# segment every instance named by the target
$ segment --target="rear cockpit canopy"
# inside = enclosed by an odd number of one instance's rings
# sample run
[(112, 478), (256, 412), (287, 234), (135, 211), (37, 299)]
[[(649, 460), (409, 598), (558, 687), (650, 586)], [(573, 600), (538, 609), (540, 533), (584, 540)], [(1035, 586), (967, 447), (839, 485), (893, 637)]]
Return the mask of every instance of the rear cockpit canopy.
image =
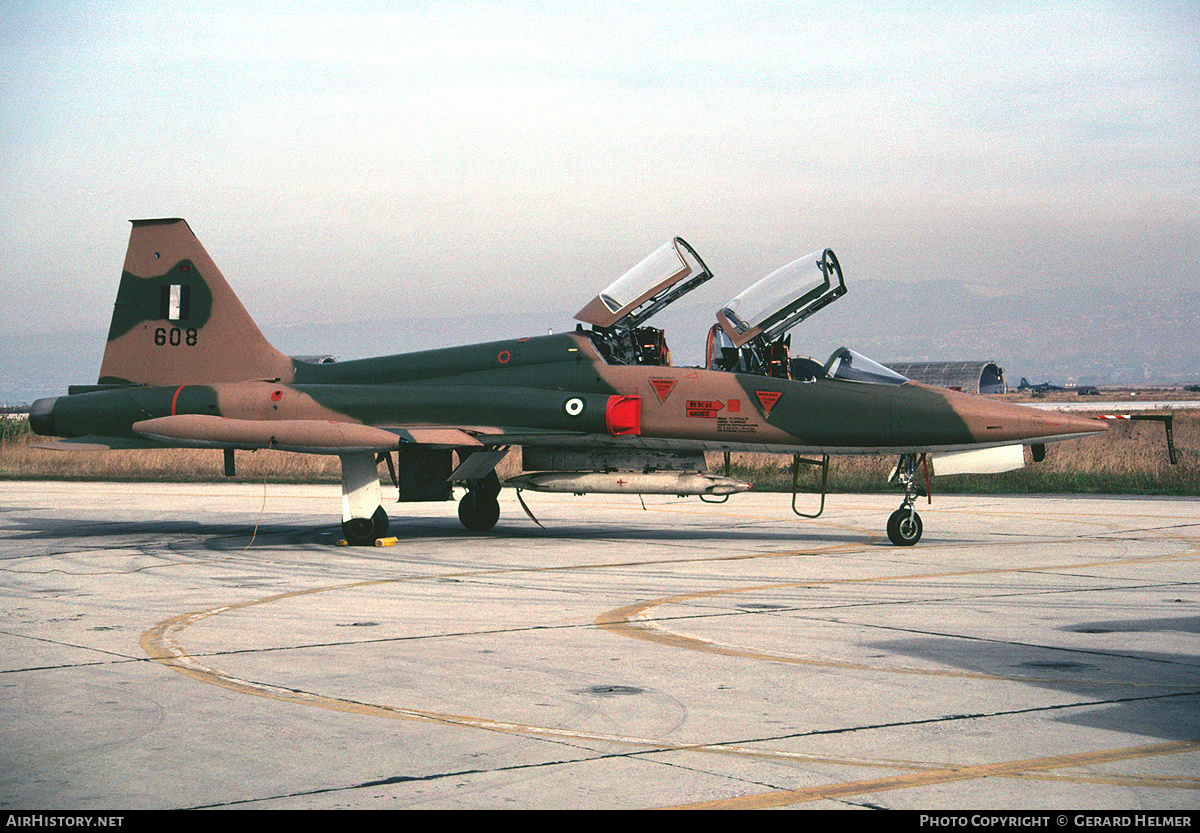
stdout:
[(681, 238), (677, 237), (661, 247), (608, 286), (575, 315), (576, 319), (600, 328), (617, 326), (628, 329), (637, 327), (666, 305), (673, 302), (712, 277), (712, 273), (691, 247)]
[(681, 238), (676, 237), (650, 255), (604, 289), (575, 315), (576, 319), (592, 325), (589, 335), (604, 359), (613, 364), (670, 365), (670, 354), (663, 331), (642, 325), (650, 317), (712, 277), (712, 273), (692, 248)]

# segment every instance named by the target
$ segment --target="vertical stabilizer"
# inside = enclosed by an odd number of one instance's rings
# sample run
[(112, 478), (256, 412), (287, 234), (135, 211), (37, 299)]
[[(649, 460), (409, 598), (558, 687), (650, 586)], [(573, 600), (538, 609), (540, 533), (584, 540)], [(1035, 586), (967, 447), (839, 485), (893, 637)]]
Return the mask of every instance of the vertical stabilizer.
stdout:
[(261, 379), (292, 379), (292, 360), (270, 346), (184, 219), (134, 220), (100, 374), (100, 384), (129, 383), (159, 385), (227, 382)]

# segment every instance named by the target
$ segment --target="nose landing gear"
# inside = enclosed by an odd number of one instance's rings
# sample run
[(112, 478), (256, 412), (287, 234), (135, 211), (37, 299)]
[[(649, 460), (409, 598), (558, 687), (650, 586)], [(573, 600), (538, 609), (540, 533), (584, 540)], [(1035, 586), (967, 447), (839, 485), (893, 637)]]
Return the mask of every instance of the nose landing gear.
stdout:
[(888, 538), (895, 546), (913, 546), (920, 540), (923, 530), (922, 522), (914, 507), (914, 502), (917, 497), (928, 496), (928, 490), (914, 483), (918, 465), (925, 465), (927, 455), (911, 453), (900, 455), (899, 460), (888, 481), (899, 484), (906, 490), (901, 506), (889, 518), (887, 525)]
[(887, 525), (887, 533), (890, 541), (897, 546), (911, 546), (916, 544), (922, 535), (923, 527), (920, 516), (915, 511), (911, 502), (906, 502), (890, 516)]

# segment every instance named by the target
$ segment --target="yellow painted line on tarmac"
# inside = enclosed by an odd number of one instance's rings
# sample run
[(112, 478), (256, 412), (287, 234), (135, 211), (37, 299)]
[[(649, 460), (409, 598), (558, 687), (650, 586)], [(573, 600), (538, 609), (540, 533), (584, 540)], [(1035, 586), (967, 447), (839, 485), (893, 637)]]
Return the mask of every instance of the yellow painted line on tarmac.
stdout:
[(1200, 777), (1176, 775), (1160, 775), (1133, 773), (1070, 773), (1060, 775), (1042, 772), (1035, 773), (1017, 773), (1011, 777), (1042, 781), (1058, 781), (1083, 784), (1100, 784), (1155, 789), (1183, 789), (1200, 790)]
[[(260, 602), (248, 602), (173, 617), (146, 631), (141, 638), (142, 647), (151, 658), (193, 679), (240, 693), (347, 713), (394, 719), (403, 719), (527, 736), (535, 736), (553, 739), (624, 745), (656, 751), (694, 751), (746, 757), (782, 759), (799, 762), (907, 769), (921, 767), (918, 763), (856, 759), (756, 748), (743, 744), (682, 743), (650, 738), (558, 728), (406, 707), (356, 701), (239, 678), (204, 664), (191, 655), (176, 640), (177, 635), (192, 624), (237, 608), (250, 606)], [(300, 591), (282, 596), (296, 596), (318, 591)]]
[[(1059, 679), (1027, 675), (1002, 675), (946, 669), (929, 669), (874, 665), (847, 661), (825, 660), (794, 655), (769, 653), (720, 643), (675, 632), (649, 617), (649, 610), (665, 605), (689, 603), (704, 599), (766, 591), (846, 584), (925, 580), (1019, 572), (1051, 572), (1070, 569), (1074, 570), (1133, 563), (1147, 563), (1193, 556), (1198, 552), (1194, 549), (1184, 554), (1160, 555), (1082, 564), (1065, 564), (1036, 567), (1006, 567), (903, 575), (814, 580), (717, 589), (651, 599), (607, 611), (593, 621), (596, 626), (615, 635), (706, 653), (790, 664), (927, 676), (1041, 683), (1056, 682), (1111, 684), (1115, 681), (1087, 680), (1076, 677)], [(1119, 684), (1132, 686), (1156, 684), (1137, 684), (1122, 680)]]
[[(238, 609), (332, 591), (440, 578), (595, 569), (693, 561), (689, 559), (674, 558), (611, 562), (605, 564), (507, 568), (376, 579), (289, 592), (235, 604), (182, 614), (160, 622), (142, 635), (141, 644), (149, 657), (198, 681), (246, 694), (349, 713), (412, 720), (521, 735), (632, 746), (652, 751), (690, 751), (829, 764), (882, 767), (909, 770), (904, 774), (839, 784), (773, 792), (687, 806), (704, 807), (767, 807), (873, 792), (988, 777), (1053, 777), (1085, 781), (1101, 777), (1128, 778), (1132, 776), (1084, 775), (1047, 776), (1049, 770), (1196, 750), (1198, 743), (1191, 741), (990, 764), (964, 766), (861, 760), (764, 749), (741, 745), (665, 742), (659, 739), (580, 731), (420, 709), (362, 702), (239, 678), (201, 663), (181, 644), (180, 637), (191, 624)], [(837, 579), (821, 579), (720, 589), (660, 598), (611, 610), (594, 619), (595, 626), (617, 634), (693, 650), (778, 661), (878, 671), (1005, 680), (1047, 682), (1045, 677), (1003, 677), (987, 674), (926, 669), (896, 669), (767, 654), (672, 633), (646, 618), (648, 611), (665, 604), (775, 589), (841, 584), (880, 583), (1023, 572), (1045, 572), (1176, 560), (1198, 555), (1195, 546), (1185, 553), (1034, 567), (1007, 567)], [(713, 561), (823, 554), (861, 549), (862, 543), (847, 543), (825, 547), (778, 552), (707, 557), (698, 560)], [(1142, 785), (1195, 788), (1190, 780), (1177, 778)]]
[(965, 766), (950, 766), (939, 769), (882, 778), (800, 788), (793, 790), (780, 790), (733, 798), (674, 806), (669, 809), (763, 809), (825, 799), (832, 799), (902, 789), (908, 789), (982, 778), (1012, 776), (1070, 767), (1095, 765), (1139, 758), (1190, 752), (1200, 749), (1200, 741), (1192, 740), (1139, 746), (1013, 761)]
[[(202, 620), (231, 611), (312, 595), (388, 584), (509, 574), (614, 568), (692, 562), (698, 559), (670, 558), (559, 566), (502, 568), (375, 579), (287, 592), (234, 604), (181, 614), (162, 621), (143, 633), (140, 643), (149, 657), (202, 681), (234, 688), (256, 694), (263, 694), (273, 687), (257, 684), (241, 683), (237, 686), (230, 684), (234, 679), (198, 663), (178, 642), (179, 635), (189, 626)], [(854, 544), (842, 544), (805, 551), (766, 554), (771, 556), (834, 552), (858, 546)], [(702, 559), (720, 561), (762, 557), (762, 553), (710, 557)]]
[[(350, 700), (240, 679), (198, 662), (171, 638), (190, 624), (233, 609), (232, 605), (172, 618), (147, 631), (142, 638), (143, 648), (155, 659), (199, 681), (213, 684), (236, 692), (366, 716), (401, 719), (496, 732), (578, 742), (605, 743), (666, 752), (687, 751), (761, 759), (787, 760), (794, 763), (902, 769), (919, 771), (874, 779), (760, 794), (689, 805), (683, 808), (746, 809), (779, 806), (816, 800), (996, 776), (1032, 776), (1040, 771), (1097, 764), (1153, 755), (1175, 754), (1200, 749), (1200, 743), (1184, 742), (973, 766), (942, 766), (912, 762), (873, 760), (756, 748), (741, 744), (715, 744), (667, 742), (659, 739), (591, 732)], [(1138, 784), (1142, 786), (1195, 788), (1194, 779), (1167, 779)], [(1101, 776), (1063, 776), (1068, 780), (1091, 781)]]

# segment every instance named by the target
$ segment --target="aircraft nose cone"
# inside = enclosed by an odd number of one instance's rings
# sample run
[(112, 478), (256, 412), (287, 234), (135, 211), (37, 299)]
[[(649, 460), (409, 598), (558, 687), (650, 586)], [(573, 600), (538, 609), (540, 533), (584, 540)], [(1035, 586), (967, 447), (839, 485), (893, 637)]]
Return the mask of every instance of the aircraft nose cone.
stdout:
[(1042, 411), (1044, 425), (1055, 432), (1053, 436), (1063, 436), (1086, 435), (1102, 433), (1108, 431), (1108, 422), (1095, 417), (1078, 415), (1060, 411)]
[(1047, 410), (965, 395), (955, 400), (954, 407), (964, 421), (975, 440), (981, 442), (1033, 442), (1080, 437), (1105, 432), (1109, 426), (1102, 420), (1060, 411)]

